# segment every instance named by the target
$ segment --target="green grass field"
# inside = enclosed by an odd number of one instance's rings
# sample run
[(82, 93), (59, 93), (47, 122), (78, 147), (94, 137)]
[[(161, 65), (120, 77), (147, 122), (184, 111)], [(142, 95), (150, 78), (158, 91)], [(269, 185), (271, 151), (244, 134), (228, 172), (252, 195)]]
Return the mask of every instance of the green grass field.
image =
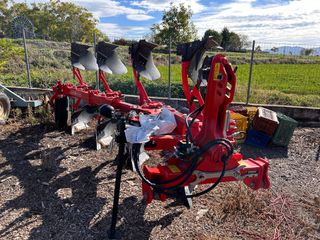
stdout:
[[(295, 105), (312, 106), (316, 106), (320, 107), (320, 64), (254, 64), (253, 69), (251, 87), (252, 91), (251, 100), (256, 103), (291, 104)], [(237, 79), (237, 87), (235, 100), (239, 101), (245, 101), (249, 74), (249, 64), (238, 64)], [(181, 69), (180, 65), (172, 65), (172, 81), (177, 83), (181, 81), (180, 75)], [(163, 82), (168, 82), (168, 67), (162, 65), (159, 69), (162, 75), (161, 80)]]
[[(285, 93), (292, 94), (309, 94), (320, 95), (320, 64), (258, 64), (253, 66), (252, 83), (252, 88), (257, 88), (267, 90), (278, 90)], [(241, 65), (238, 65), (237, 76), (237, 84), (243, 87), (247, 85), (249, 72), (249, 64), (245, 64)], [(172, 71), (171, 78), (173, 82), (181, 82), (181, 69), (180, 65), (172, 65)], [(161, 82), (168, 82), (168, 66), (159, 66), (161, 77)]]

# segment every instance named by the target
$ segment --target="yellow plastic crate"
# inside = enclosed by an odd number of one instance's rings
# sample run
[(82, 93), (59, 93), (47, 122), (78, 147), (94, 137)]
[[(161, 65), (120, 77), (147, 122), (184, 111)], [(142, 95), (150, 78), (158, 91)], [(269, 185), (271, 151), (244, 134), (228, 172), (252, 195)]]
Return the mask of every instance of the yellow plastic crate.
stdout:
[(239, 131), (241, 131), (246, 132), (248, 128), (248, 117), (242, 115), (238, 113), (234, 113), (234, 112), (230, 114), (230, 118), (234, 120), (235, 120), (238, 132)]
[(257, 107), (246, 107), (248, 116), (249, 118), (249, 122), (253, 122), (252, 121), (257, 111)]

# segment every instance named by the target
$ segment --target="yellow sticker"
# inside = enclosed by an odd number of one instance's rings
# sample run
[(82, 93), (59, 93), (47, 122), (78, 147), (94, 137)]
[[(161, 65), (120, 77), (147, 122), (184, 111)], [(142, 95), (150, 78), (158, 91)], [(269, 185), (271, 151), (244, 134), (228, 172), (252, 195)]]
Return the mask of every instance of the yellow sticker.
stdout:
[(250, 162), (242, 160), (241, 160), (237, 162), (241, 165), (245, 165), (243, 166), (248, 167), (252, 166), (250, 163)]
[(168, 165), (168, 168), (172, 171), (170, 172), (177, 173), (181, 172), (179, 168), (175, 165)]
[(220, 73), (220, 63), (215, 63), (214, 72), (214, 80), (220, 80), (218, 77)]

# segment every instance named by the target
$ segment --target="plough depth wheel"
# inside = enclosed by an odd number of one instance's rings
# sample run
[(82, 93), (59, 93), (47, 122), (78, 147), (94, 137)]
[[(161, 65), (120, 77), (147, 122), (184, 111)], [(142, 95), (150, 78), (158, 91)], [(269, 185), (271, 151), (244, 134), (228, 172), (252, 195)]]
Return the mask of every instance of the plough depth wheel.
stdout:
[(11, 105), (10, 106), (10, 101), (7, 95), (3, 93), (0, 93), (0, 124), (4, 124), (9, 116)]
[(55, 123), (58, 129), (63, 129), (67, 127), (68, 115), (68, 99), (67, 97), (63, 97), (61, 98), (56, 98), (54, 103), (54, 107)]

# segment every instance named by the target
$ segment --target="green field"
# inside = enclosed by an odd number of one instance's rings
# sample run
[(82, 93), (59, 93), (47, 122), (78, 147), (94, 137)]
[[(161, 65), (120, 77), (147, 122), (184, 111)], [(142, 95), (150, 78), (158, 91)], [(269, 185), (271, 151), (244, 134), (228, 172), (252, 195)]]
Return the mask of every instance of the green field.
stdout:
[[(285, 93), (292, 94), (301, 94), (299, 95), (307, 94), (320, 95), (320, 64), (258, 64), (253, 66), (252, 83), (252, 87), (267, 90), (278, 90)], [(247, 85), (249, 72), (249, 64), (245, 64), (241, 65), (238, 65), (237, 76), (237, 84), (242, 87)], [(171, 77), (173, 82), (181, 82), (181, 69), (180, 65), (173, 65)], [(168, 66), (158, 66), (162, 76), (160, 81), (167, 82), (168, 80)]]
[[(284, 104), (320, 107), (320, 57), (292, 56), (285, 56), (263, 53), (255, 55), (255, 63), (253, 69), (250, 103)], [(69, 44), (33, 40), (28, 43), (31, 67), (31, 73), (33, 85), (35, 87), (49, 88), (59, 80), (76, 82), (72, 78), (72, 73), (70, 69), (69, 54)], [(25, 69), (23, 58), (23, 50), (21, 46), (21, 41), (15, 41), (0, 39), (0, 82), (6, 85), (27, 86)], [(250, 53), (226, 53), (226, 55), (231, 62), (238, 67), (237, 76), (237, 83), (235, 101), (245, 101), (246, 97), (249, 68)], [(161, 79), (154, 81), (143, 80), (147, 91), (150, 96), (168, 96), (168, 77), (167, 54), (154, 54), (155, 62), (161, 73)], [(132, 69), (128, 66), (128, 73), (121, 76), (107, 76), (108, 80), (112, 88), (116, 90), (120, 90), (124, 93), (128, 94), (137, 93), (133, 82)], [(180, 64), (172, 64), (171, 78), (172, 84), (172, 97), (184, 97), (181, 85), (181, 69)], [(127, 53), (128, 47), (120, 47), (119, 54), (127, 66), (131, 64)], [(82, 72), (87, 82), (94, 83), (95, 79), (95, 72)], [(173, 55), (173, 62), (176, 63), (180, 62), (180, 57)]]
[[(255, 64), (253, 67), (252, 81), (251, 86), (251, 94), (250, 101), (257, 103), (287, 104), (309, 106), (316, 106), (320, 107), (320, 64)], [(249, 69), (249, 64), (238, 64), (236, 93), (235, 100), (238, 101), (245, 101), (248, 81)], [(180, 65), (174, 65), (172, 68), (172, 81), (180, 84), (180, 74), (181, 70)], [(168, 68), (164, 66), (159, 67), (162, 76), (161, 81), (165, 84), (168, 80)]]

